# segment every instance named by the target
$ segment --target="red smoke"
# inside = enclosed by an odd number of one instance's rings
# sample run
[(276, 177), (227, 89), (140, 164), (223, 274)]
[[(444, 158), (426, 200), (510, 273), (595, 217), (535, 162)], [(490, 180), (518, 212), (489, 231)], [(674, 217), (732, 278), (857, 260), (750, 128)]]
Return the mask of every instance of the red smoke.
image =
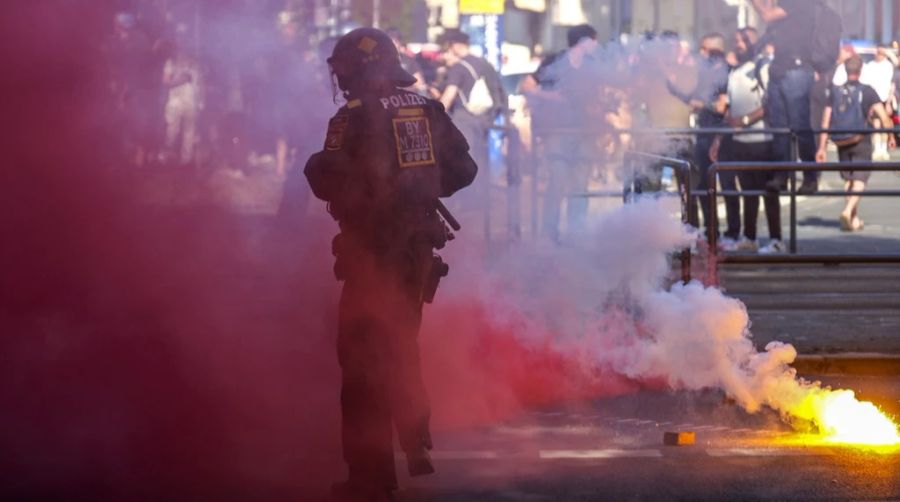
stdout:
[(426, 383), (432, 396), (435, 427), (442, 428), (488, 423), (509, 417), (524, 409), (558, 402), (617, 395), (637, 391), (642, 384), (627, 379), (607, 369), (593, 365), (576, 351), (553, 343), (558, 338), (548, 329), (539, 339), (527, 342), (520, 332), (537, 333), (525, 318), (501, 324), (493, 319), (482, 304), (472, 301), (436, 306), (426, 313), (426, 326), (421, 338)]
[[(332, 277), (329, 244), (336, 227), (324, 214), (299, 222), (279, 222), (271, 217), (238, 213), (223, 206), (183, 207), (137, 203), (151, 173), (106, 169), (112, 132), (104, 124), (103, 66), (96, 48), (111, 19), (113, 2), (48, 8), (44, 2), (16, 2), (4, 15), (7, 37), (18, 42), (6, 75), (8, 113), (4, 133), (16, 148), (8, 152), (0, 188), (2, 286), (0, 293), (0, 496), (130, 498), (163, 494), (213, 498), (285, 498), (324, 489), (328, 482), (343, 475), (339, 445), (339, 376), (334, 345), (338, 285)], [(523, 343), (517, 333), (525, 324), (496, 325), (476, 301), (440, 304), (426, 308), (426, 329), (421, 338), (425, 370), (437, 428), (483, 423), (510, 416), (526, 406), (633, 391), (638, 385), (594, 367), (547, 341)], [(203, 178), (178, 177), (180, 191), (200, 190)]]

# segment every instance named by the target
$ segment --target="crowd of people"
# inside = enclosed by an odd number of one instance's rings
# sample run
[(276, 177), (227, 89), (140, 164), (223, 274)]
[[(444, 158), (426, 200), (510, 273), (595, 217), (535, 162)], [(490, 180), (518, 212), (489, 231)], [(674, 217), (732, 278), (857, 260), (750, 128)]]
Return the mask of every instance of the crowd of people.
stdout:
[[(631, 149), (690, 160), (694, 170), (692, 190), (706, 191), (710, 166), (717, 161), (825, 161), (829, 135), (819, 129), (852, 129), (863, 134), (831, 134), (841, 162), (887, 160), (896, 140), (893, 134), (864, 133), (867, 128), (893, 127), (897, 111), (900, 77), (894, 48), (880, 45), (872, 60), (864, 63), (851, 44), (840, 46), (840, 18), (823, 3), (785, 0), (778, 3), (756, 0), (752, 3), (768, 28), (762, 33), (751, 27), (739, 28), (730, 38), (715, 32), (701, 37), (696, 54), (676, 33), (649, 34), (632, 49), (618, 43), (598, 44), (595, 30), (586, 24), (569, 29), (569, 49), (545, 59), (538, 71), (520, 86), (529, 101), (536, 150), (550, 177), (543, 210), (543, 231), (554, 239), (560, 238), (560, 204), (568, 196), (566, 229), (578, 230), (586, 212), (586, 199), (570, 195), (586, 191), (591, 174), (608, 172), (611, 166), (622, 166), (622, 152)], [(783, 252), (778, 194), (787, 188), (788, 172), (719, 172), (718, 183), (724, 191), (745, 190), (766, 193), (764, 199), (770, 240), (763, 246), (757, 234), (759, 195), (724, 196), (727, 225), (718, 245), (726, 251)], [(664, 160), (624, 177), (639, 192), (661, 190), (668, 181)], [(860, 196), (849, 195), (839, 219), (843, 231), (858, 231), (865, 225), (858, 213)], [(847, 191), (863, 191), (870, 171), (841, 171)], [(797, 192), (806, 195), (818, 191), (819, 172), (806, 170)], [(634, 134), (643, 129), (682, 129), (695, 128), (685, 135)], [(710, 204), (701, 196), (697, 204), (707, 221)], [(765, 129), (790, 129), (793, 134), (769, 134)], [(700, 214), (690, 214), (689, 222), (700, 228)], [(627, 135), (615, 132), (622, 129), (632, 129)], [(733, 129), (733, 133), (721, 134), (723, 128)]]
[(221, 166), (243, 172), (267, 160), (279, 174), (285, 174), (293, 158), (307, 157), (321, 139), (309, 141), (334, 108), (330, 79), (322, 54), (301, 34), (301, 23), (286, 13), (278, 17), (277, 13), (223, 9), (206, 22), (202, 35), (195, 15), (160, 6), (165, 3), (148, 1), (116, 14), (103, 51), (108, 89), (108, 126), (116, 132), (115, 165), (196, 167)]
[[(534, 135), (533, 161), (549, 175), (541, 212), (543, 233), (556, 241), (564, 230), (579, 231), (587, 216), (588, 198), (570, 196), (587, 190), (590, 180), (621, 169), (624, 152), (632, 149), (691, 160), (696, 191), (706, 189), (708, 167), (717, 160), (744, 161), (822, 160), (828, 137), (813, 130), (830, 127), (857, 128), (891, 126), (897, 114), (900, 80), (895, 48), (880, 46), (871, 61), (863, 63), (852, 45), (845, 45), (825, 65), (816, 40), (821, 29), (818, 2), (754, 0), (753, 4), (768, 27), (764, 34), (745, 26), (728, 37), (714, 32), (700, 38), (694, 53), (689, 42), (670, 31), (645, 35), (636, 43), (598, 42), (596, 30), (587, 24), (568, 29), (568, 49), (545, 57), (536, 73), (521, 81), (519, 89), (525, 97)], [(286, 12), (253, 16), (232, 8), (212, 18), (200, 36), (196, 18), (154, 7), (158, 2), (149, 1), (116, 15), (104, 51), (108, 68), (110, 125), (117, 132), (116, 165), (153, 166), (225, 167), (245, 172), (265, 163), (281, 176), (321, 145), (318, 130), (341, 100), (326, 63), (337, 36), (314, 43), (300, 20)], [(417, 80), (408, 90), (440, 100), (468, 141), (477, 164), (488, 165), (488, 129), (509, 112), (501, 80), (493, 66), (470, 49), (469, 37), (460, 30), (447, 29), (439, 41), (441, 50), (434, 54), (414, 53), (404, 44), (399, 30), (387, 30), (399, 51), (402, 64)], [(763, 246), (757, 234), (758, 196), (725, 196), (727, 224), (719, 244), (726, 250), (783, 252), (778, 193), (786, 187), (787, 172), (767, 173), (721, 173), (718, 181), (723, 190), (763, 190), (770, 241)], [(842, 160), (885, 160), (895, 140), (891, 134), (831, 138)], [(645, 167), (628, 179), (637, 191), (654, 191), (683, 180), (662, 163)], [(865, 226), (858, 213), (859, 197), (849, 197), (840, 218), (842, 228), (851, 232)], [(842, 172), (849, 190), (863, 191), (869, 172)], [(691, 134), (654, 135), (616, 132), (630, 130), (695, 128)], [(798, 191), (809, 194), (818, 188), (818, 173), (807, 172)], [(851, 117), (840, 111), (840, 97), (865, 109)], [(770, 128), (792, 128), (796, 146), (789, 135), (752, 132)], [(723, 135), (702, 130), (724, 128), (744, 129), (738, 133)], [(698, 206), (706, 221), (709, 204), (701, 197)], [(700, 214), (690, 214), (689, 222), (700, 228)]]

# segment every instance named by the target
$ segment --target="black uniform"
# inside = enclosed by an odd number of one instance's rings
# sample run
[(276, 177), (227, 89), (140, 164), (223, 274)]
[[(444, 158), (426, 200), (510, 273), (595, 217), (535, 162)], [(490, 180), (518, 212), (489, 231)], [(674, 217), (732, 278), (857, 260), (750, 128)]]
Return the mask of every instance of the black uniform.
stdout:
[(329, 203), (329, 210), (342, 228), (334, 243), (336, 277), (344, 282), (339, 309), (338, 353), (342, 374), (343, 450), (352, 482), (396, 488), (391, 426), (396, 426), (402, 448), (408, 454), (432, 448), (429, 432), (429, 406), (421, 375), (417, 337), (429, 278), (440, 264), (432, 250), (443, 246), (448, 235), (434, 208), (438, 197), (447, 197), (472, 182), (478, 169), (468, 153), (468, 143), (452, 123), (440, 103), (406, 91), (398, 89), (354, 98), (330, 120), (324, 149), (311, 157), (304, 170), (314, 194)]

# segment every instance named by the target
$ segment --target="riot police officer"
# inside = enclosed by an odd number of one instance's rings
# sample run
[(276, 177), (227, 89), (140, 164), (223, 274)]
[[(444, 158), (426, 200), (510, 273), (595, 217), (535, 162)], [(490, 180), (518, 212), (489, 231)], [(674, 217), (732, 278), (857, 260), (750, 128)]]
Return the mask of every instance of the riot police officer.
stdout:
[(396, 47), (387, 35), (374, 28), (359, 28), (339, 39), (328, 62), (346, 103), (329, 122), (323, 150), (311, 156), (304, 170), (314, 194), (326, 202), (341, 231), (333, 242), (336, 278), (344, 281), (339, 307), (338, 356), (342, 371), (341, 401), (343, 453), (349, 469), (349, 481), (335, 485), (333, 492), (341, 498), (373, 500), (386, 499), (397, 486), (392, 445), (392, 424), (397, 430), (399, 442), (406, 455), (409, 475), (426, 475), (434, 471), (428, 452), (432, 447), (429, 427), (430, 409), (422, 379), (417, 341), (423, 303), (431, 300), (439, 278), (447, 273), (447, 267), (435, 253), (451, 235), (439, 213), (440, 200), (473, 182), (477, 169), (463, 136), (451, 122), (440, 103), (403, 89), (416, 83), (414, 77), (402, 69)]

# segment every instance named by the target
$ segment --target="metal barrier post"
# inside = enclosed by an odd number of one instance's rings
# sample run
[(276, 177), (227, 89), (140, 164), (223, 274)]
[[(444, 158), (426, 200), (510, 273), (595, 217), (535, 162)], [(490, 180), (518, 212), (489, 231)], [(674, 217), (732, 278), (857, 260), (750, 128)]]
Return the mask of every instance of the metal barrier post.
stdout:
[(717, 171), (711, 167), (708, 172), (707, 204), (709, 208), (707, 222), (707, 243), (708, 247), (707, 254), (707, 285), (714, 286), (718, 286), (718, 255), (717, 238), (718, 222), (717, 199)]
[(791, 254), (795, 254), (797, 249), (797, 203), (796, 180), (796, 171), (792, 171), (790, 177), (790, 184), (789, 188), (790, 196), (790, 208), (789, 212), (790, 216), (789, 245), (789, 251)]
[[(797, 250), (797, 204), (796, 197), (797, 193), (796, 178), (796, 171), (791, 171), (790, 186), (790, 210), (789, 250), (790, 254), (795, 254)], [(799, 151), (799, 140), (796, 132), (791, 132), (791, 157), (794, 162), (801, 162)]]

